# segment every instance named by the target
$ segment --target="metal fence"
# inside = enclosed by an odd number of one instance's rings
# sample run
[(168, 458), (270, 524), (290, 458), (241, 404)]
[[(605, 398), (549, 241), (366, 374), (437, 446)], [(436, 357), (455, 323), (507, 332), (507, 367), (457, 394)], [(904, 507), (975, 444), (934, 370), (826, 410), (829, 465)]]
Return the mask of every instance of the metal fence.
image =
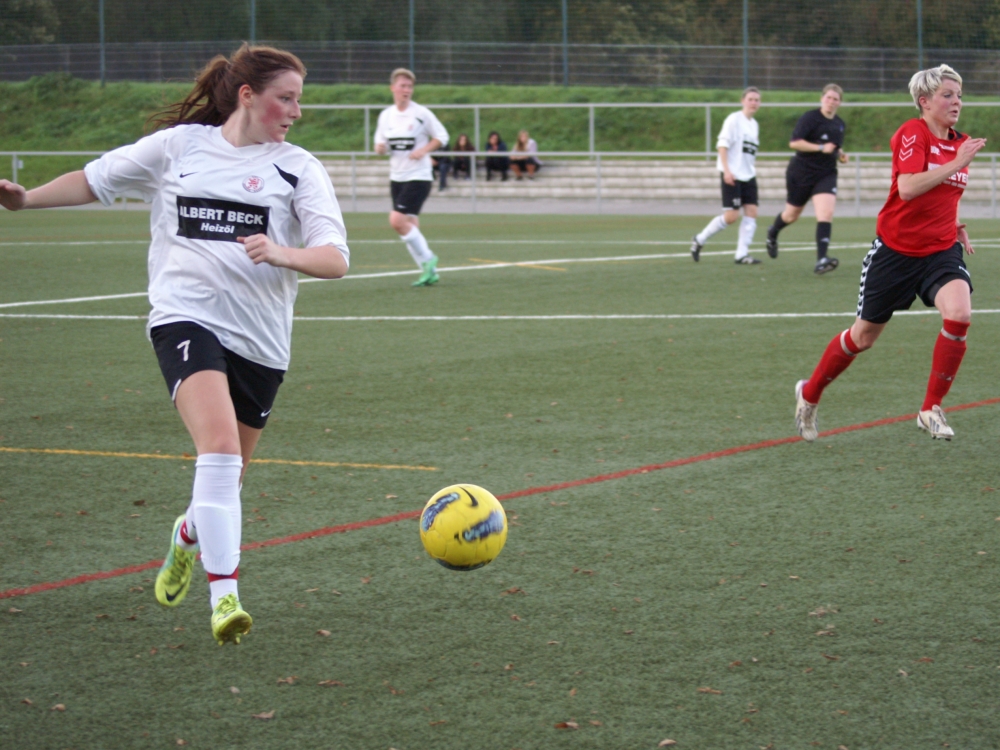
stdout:
[[(416, 42), (413, 49), (413, 62), (422, 83), (455, 84), (563, 85), (565, 77), (571, 85), (620, 85), (742, 89), (744, 48), (740, 46), (640, 45), (570, 44), (566, 50), (559, 44)], [(996, 52), (971, 50), (771, 47), (748, 47), (749, 82), (764, 89), (815, 90), (832, 80), (855, 92), (903, 92), (922, 55), (926, 66), (947, 63), (963, 73), (965, 93), (983, 95), (1000, 94), (1000, 56)], [(60, 44), (0, 46), (0, 80), (17, 81), (48, 73), (61, 72), (85, 79), (99, 80), (103, 69), (107, 80), (151, 81), (188, 80), (215, 54), (229, 54), (239, 41), (110, 43), (103, 48), (98, 44)], [(309, 70), (310, 83), (382, 84), (392, 68), (410, 65), (411, 46), (405, 42), (342, 42), (283, 42), (279, 45), (302, 58)]]
[[(711, 177), (712, 202), (716, 203), (717, 175), (711, 162), (716, 156), (711, 152), (537, 152), (539, 157), (562, 159), (557, 163), (546, 161), (545, 170), (557, 167), (568, 171), (576, 166), (585, 165), (585, 175), (578, 170), (569, 175), (576, 189), (572, 198), (594, 201), (597, 213), (601, 213), (603, 201), (621, 199), (609, 182), (621, 181), (623, 161), (631, 165), (624, 180), (635, 180), (633, 168), (637, 166), (660, 165), (663, 178), (672, 179), (667, 167), (671, 161), (690, 167), (692, 159), (707, 160), (704, 168)], [(362, 192), (370, 192), (373, 178), (377, 183), (376, 195), (383, 196), (386, 192), (388, 177), (387, 159), (372, 152), (317, 152), (312, 153), (317, 157), (340, 165), (342, 169), (335, 182), (342, 207), (357, 213)], [(839, 166), (841, 206), (852, 206), (854, 216), (862, 216), (862, 203), (876, 201), (881, 204), (887, 194), (889, 153), (853, 153), (848, 164)], [(976, 156), (965, 203), (975, 203), (988, 208), (987, 216), (998, 218), (998, 153), (981, 153)], [(470, 168), (468, 196), (470, 212), (476, 213), (478, 200), (495, 198), (482, 183), (482, 159), (497, 156), (497, 152), (461, 152), (460, 157), (469, 158)], [(784, 197), (784, 167), (788, 158), (788, 152), (760, 152), (757, 171), (771, 167), (770, 182), (762, 187), (762, 195), (768, 191)], [(24, 169), (24, 159), (75, 156), (101, 156), (101, 151), (0, 151), (0, 157), (10, 157), (13, 181), (17, 182), (19, 170)], [(381, 170), (378, 175), (365, 174), (366, 168), (376, 159)], [(689, 183), (681, 192), (686, 200), (698, 200)], [(648, 201), (649, 188), (647, 183), (639, 192)], [(455, 152), (441, 152), (446, 158), (460, 156)], [(873, 170), (876, 184), (872, 184)]]

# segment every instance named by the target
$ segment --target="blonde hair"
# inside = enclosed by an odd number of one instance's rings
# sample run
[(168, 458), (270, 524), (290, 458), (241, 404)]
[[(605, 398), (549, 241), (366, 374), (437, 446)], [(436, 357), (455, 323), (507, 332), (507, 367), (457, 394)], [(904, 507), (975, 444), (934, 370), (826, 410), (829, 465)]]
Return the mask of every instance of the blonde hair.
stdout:
[(842, 87), (837, 84), (833, 83), (829, 83), (823, 88), (822, 93), (823, 97), (828, 91), (833, 91), (839, 95), (842, 100), (844, 93)]
[(919, 71), (912, 76), (909, 85), (909, 90), (918, 111), (922, 111), (919, 101), (921, 97), (931, 98), (941, 87), (945, 80), (954, 80), (962, 87), (962, 78), (952, 67), (943, 64), (937, 67)]
[(404, 68), (396, 68), (390, 75), (390, 85), (393, 85), (398, 77), (403, 77), (408, 78), (414, 85), (416, 82), (416, 77), (414, 73), (408, 69)]
[(741, 101), (746, 98), (747, 95), (751, 93), (756, 93), (760, 96), (760, 89), (754, 86), (747, 86), (742, 93), (741, 97)]

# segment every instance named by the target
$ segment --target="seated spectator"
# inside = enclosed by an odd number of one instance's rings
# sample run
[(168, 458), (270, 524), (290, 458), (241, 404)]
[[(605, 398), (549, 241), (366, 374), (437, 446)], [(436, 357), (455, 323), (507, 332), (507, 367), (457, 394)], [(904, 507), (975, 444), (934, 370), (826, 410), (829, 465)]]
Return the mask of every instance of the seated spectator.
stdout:
[[(491, 180), (493, 171), (500, 172), (502, 176), (502, 181), (508, 180), (509, 158), (505, 157), (487, 156), (485, 163), (487, 181)], [(497, 131), (492, 131), (489, 135), (486, 150), (488, 152), (508, 152), (508, 147), (502, 140)]]
[(436, 152), (432, 155), (432, 178), (435, 172), (439, 175), (439, 190), (443, 191), (447, 189), (447, 178), (451, 165), (451, 158), (440, 153), (450, 151), (449, 145), (446, 144), (439, 147)]
[(529, 180), (533, 180), (536, 172), (540, 167), (541, 163), (536, 156), (538, 149), (536, 141), (530, 137), (527, 130), (520, 130), (510, 158), (511, 166), (518, 180), (522, 180), (526, 171)]
[[(455, 179), (470, 179), (471, 173), (470, 157), (460, 157), (456, 156), (451, 158), (451, 170)], [(455, 153), (463, 151), (468, 152), (475, 151), (475, 148), (465, 133), (461, 133), (458, 138), (454, 148)], [(465, 177), (460, 177), (463, 173)]]

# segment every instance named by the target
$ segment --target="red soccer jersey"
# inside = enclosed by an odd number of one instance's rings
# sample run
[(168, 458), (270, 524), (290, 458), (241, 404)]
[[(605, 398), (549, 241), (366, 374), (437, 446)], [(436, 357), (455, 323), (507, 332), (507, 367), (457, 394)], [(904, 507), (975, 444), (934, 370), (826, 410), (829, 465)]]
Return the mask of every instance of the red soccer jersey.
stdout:
[(957, 223), (958, 205), (968, 181), (968, 169), (964, 168), (952, 175), (943, 183), (909, 201), (901, 200), (897, 183), (899, 174), (917, 174), (937, 168), (956, 158), (958, 146), (969, 137), (949, 128), (948, 137), (943, 139), (934, 136), (923, 119), (916, 118), (904, 123), (892, 137), (892, 182), (888, 198), (877, 218), (877, 235), (891, 248), (903, 254), (913, 256), (926, 256), (952, 247), (957, 240)]

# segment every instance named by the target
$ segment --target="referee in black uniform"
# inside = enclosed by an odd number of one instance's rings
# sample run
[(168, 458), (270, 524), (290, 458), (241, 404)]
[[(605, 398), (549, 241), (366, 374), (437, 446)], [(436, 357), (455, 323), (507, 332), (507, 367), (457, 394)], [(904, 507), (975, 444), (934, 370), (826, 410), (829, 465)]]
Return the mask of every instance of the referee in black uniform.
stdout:
[(820, 108), (806, 113), (797, 122), (789, 145), (796, 153), (790, 161), (786, 173), (787, 202), (784, 209), (768, 229), (766, 243), (768, 255), (775, 259), (778, 254), (778, 235), (784, 227), (798, 220), (806, 203), (812, 199), (817, 221), (816, 231), (817, 261), (814, 270), (815, 274), (823, 274), (836, 269), (840, 261), (827, 255), (832, 232), (832, 220), (836, 204), (837, 182), (837, 162), (846, 163), (848, 158), (842, 148), (845, 132), (845, 122), (836, 114), (842, 101), (843, 92), (840, 86), (830, 83), (823, 90)]

